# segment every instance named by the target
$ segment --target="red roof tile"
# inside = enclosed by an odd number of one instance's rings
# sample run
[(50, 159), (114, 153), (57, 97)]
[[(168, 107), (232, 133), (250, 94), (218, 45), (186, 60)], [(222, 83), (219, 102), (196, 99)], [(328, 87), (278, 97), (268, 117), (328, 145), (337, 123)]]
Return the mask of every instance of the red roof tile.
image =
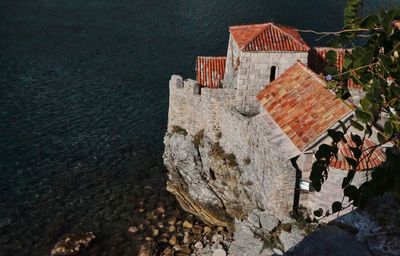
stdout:
[[(384, 152), (380, 148), (372, 149), (375, 145), (373, 142), (367, 139), (364, 139), (364, 143), (362, 149), (362, 153), (359, 164), (357, 167), (356, 171), (369, 170), (374, 168), (380, 165), (385, 161), (386, 157)], [(354, 158), (353, 152), (350, 149), (350, 147), (356, 147), (356, 144), (352, 141), (351, 136), (348, 134), (345, 136), (347, 143), (339, 142), (338, 147), (338, 152), (337, 157), (332, 157), (330, 164), (330, 166), (337, 169), (348, 170), (352, 169), (346, 160), (346, 157)]]
[(257, 95), (257, 99), (298, 148), (301, 150), (314, 141), (337, 122), (339, 120), (352, 111), (352, 109), (339, 99), (336, 98), (335, 94), (326, 88), (326, 83), (317, 75), (300, 62), (298, 62), (271, 83)]
[(304, 41), (296, 29), (276, 24), (269, 22), (271, 23), (248, 25), (232, 26), (228, 29), (241, 50), (249, 52), (270, 51), (296, 51), (307, 52), (310, 48)]
[[(325, 69), (326, 63), (326, 53), (330, 51), (331, 50), (335, 50), (337, 53), (338, 62), (337, 65), (339, 71), (341, 71), (343, 68), (345, 53), (346, 49), (340, 48), (318, 47), (314, 48), (309, 51), (308, 60), (308, 65), (311, 70), (318, 74), (322, 74), (326, 75)], [(353, 89), (361, 89), (361, 86), (354, 83), (353, 80), (349, 79), (348, 82), (348, 88)]]
[(196, 77), (198, 83), (204, 87), (215, 88), (221, 87), (221, 83), (224, 78), (225, 69), (226, 57), (197, 57), (196, 66)]

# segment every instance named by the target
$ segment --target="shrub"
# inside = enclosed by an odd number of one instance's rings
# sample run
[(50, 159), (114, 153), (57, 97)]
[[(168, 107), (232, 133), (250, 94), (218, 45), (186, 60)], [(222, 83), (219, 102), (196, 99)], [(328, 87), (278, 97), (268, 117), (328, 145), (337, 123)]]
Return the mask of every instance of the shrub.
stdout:
[(196, 134), (193, 139), (194, 146), (195, 145), (198, 149), (198, 147), (203, 145), (204, 133), (204, 129), (203, 129), (196, 133)]
[(248, 157), (246, 157), (243, 161), (245, 165), (249, 165), (251, 162), (250, 158)]
[(238, 163), (237, 163), (235, 155), (232, 153), (228, 154), (227, 153), (226, 158), (227, 164), (232, 167), (237, 166), (238, 166)]
[(238, 164), (236, 160), (236, 156), (232, 153), (228, 154), (226, 154), (224, 150), (220, 145), (219, 143), (216, 143), (212, 145), (212, 147), (211, 154), (216, 158), (223, 160), (229, 165), (227, 166), (233, 167), (238, 166)]
[(172, 126), (172, 133), (183, 134), (185, 136), (188, 134), (186, 130), (186, 129), (183, 128), (179, 126)]

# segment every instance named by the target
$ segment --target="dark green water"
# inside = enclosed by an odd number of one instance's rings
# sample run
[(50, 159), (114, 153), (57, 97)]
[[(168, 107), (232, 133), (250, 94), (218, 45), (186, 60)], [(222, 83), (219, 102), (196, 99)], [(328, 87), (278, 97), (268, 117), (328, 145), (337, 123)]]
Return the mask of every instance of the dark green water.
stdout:
[[(194, 60), (197, 55), (225, 55), (229, 25), (273, 21), (302, 28), (324, 31), (339, 30), (342, 23), (341, 13), (346, 0), (302, 0), (260, 1), (140, 0), (35, 0), (1, 0), (0, 5), (0, 255), (47, 255), (53, 243), (62, 235), (71, 232), (94, 231), (99, 238), (93, 255), (135, 255), (138, 242), (132, 240), (126, 230), (129, 225), (141, 221), (135, 211), (138, 199), (169, 200), (169, 196), (164, 189), (165, 176), (161, 160), (168, 105), (168, 80), (171, 74), (180, 74), (186, 77), (194, 77)], [(399, 1), (377, 1), (366, 1), (366, 11), (374, 10), (378, 5), (399, 5)], [(303, 36), (312, 45), (317, 45), (312, 34)], [(143, 185), (152, 184), (152, 190), (144, 193)]]

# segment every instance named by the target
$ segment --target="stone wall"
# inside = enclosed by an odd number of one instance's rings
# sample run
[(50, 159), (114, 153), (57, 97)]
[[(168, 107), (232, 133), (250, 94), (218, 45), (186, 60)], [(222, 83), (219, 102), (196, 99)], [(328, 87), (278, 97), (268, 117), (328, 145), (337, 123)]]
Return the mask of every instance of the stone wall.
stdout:
[[(312, 191), (301, 191), (300, 198), (300, 205), (301, 205), (315, 211), (321, 207), (324, 211), (331, 210), (332, 203), (336, 201), (342, 202), (343, 194), (342, 186), (343, 178), (347, 176), (348, 172), (347, 170), (336, 169), (331, 167), (329, 169), (328, 179), (323, 184), (320, 192)], [(296, 162), (301, 172), (302, 177), (299, 179), (310, 182), (309, 178), (311, 171), (313, 162), (316, 160), (314, 155), (321, 144), (331, 144), (331, 138), (325, 133), (315, 144), (310, 146), (310, 148), (300, 154)], [(367, 180), (367, 176), (370, 177), (371, 172), (362, 171), (356, 173), (352, 184), (358, 187)], [(373, 134), (368, 139), (377, 144), (379, 144), (377, 137), (377, 130), (373, 128)], [(354, 114), (351, 114), (341, 120), (346, 126), (350, 126), (350, 121)], [(348, 133), (356, 134), (363, 138), (363, 132), (359, 131), (352, 127), (350, 127)], [(342, 132), (341, 126), (338, 124), (332, 128)], [(330, 218), (325, 219), (324, 221), (329, 221), (337, 217), (336, 214)], [(348, 208), (346, 211), (341, 212), (342, 215), (353, 209)], [(346, 198), (343, 204), (345, 207), (348, 203)]]
[[(347, 171), (333, 168), (330, 168), (329, 172), (329, 176), (327, 180), (323, 184), (320, 192), (316, 192), (313, 197), (313, 201), (311, 203), (311, 209), (314, 210), (321, 208), (325, 211), (329, 209), (332, 213), (332, 203), (336, 201), (342, 202), (343, 196), (342, 184), (343, 180), (347, 175), (348, 173)], [(356, 172), (353, 180), (352, 185), (358, 187), (367, 180), (367, 175), (371, 173), (364, 172)], [(347, 206), (348, 202), (346, 198), (343, 202), (343, 206)], [(342, 215), (348, 212), (353, 209), (348, 209), (345, 211), (341, 212)], [(335, 218), (338, 216), (332, 216)]]
[[(226, 153), (235, 155), (239, 171), (237, 184), (243, 184), (243, 190), (254, 208), (258, 208), (276, 216), (281, 219), (286, 219), (293, 206), (296, 172), (286, 154), (277, 150), (275, 143), (286, 145), (282, 142), (289, 139), (278, 136), (278, 142), (275, 135), (284, 133), (274, 133), (274, 129), (266, 121), (265, 116), (246, 117), (233, 108), (237, 105), (236, 90), (231, 88), (213, 89), (203, 88), (199, 89), (195, 81), (190, 80), (184, 81), (180, 76), (172, 76), (170, 83), (170, 101), (168, 130), (171, 134), (172, 126), (179, 126), (187, 130), (188, 134), (193, 136), (203, 129), (206, 137), (211, 139), (211, 143), (219, 143)], [(215, 175), (224, 170), (211, 163), (215, 161), (206, 156), (210, 152), (202, 152), (206, 149), (201, 149), (201, 170), (206, 177), (210, 168), (219, 170), (214, 170)], [(221, 193), (220, 197), (230, 193), (230, 191)], [(289, 149), (293, 146), (288, 145), (282, 148)], [(239, 195), (238, 200), (244, 202), (244, 200)], [(242, 205), (244, 210), (250, 207)], [(171, 163), (169, 169), (173, 168)]]
[(211, 138), (215, 138), (216, 134), (219, 130), (220, 125), (220, 121), (217, 117), (217, 110), (223, 107), (228, 107), (236, 105), (236, 90), (228, 88), (211, 89), (209, 88), (201, 88), (196, 81), (188, 79), (184, 81), (182, 77), (175, 75), (171, 77), (169, 86), (170, 92), (169, 103), (168, 126), (168, 131), (171, 132), (173, 126), (178, 126), (186, 129), (189, 134), (194, 135), (204, 129)]
[(230, 88), (237, 88), (237, 80), (238, 70), (240, 63), (240, 57), (241, 52), (235, 40), (234, 41), (231, 34), (229, 38), (229, 39), (226, 64), (224, 80), (223, 87)]

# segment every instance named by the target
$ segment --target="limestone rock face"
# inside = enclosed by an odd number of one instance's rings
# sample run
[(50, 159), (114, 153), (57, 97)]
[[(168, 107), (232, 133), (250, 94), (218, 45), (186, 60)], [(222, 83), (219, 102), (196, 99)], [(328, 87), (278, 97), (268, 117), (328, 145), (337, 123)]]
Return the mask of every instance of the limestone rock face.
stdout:
[(89, 246), (93, 239), (95, 239), (95, 235), (91, 232), (88, 232), (88, 233), (69, 235), (65, 237), (56, 243), (51, 252), (51, 255), (53, 256), (70, 255), (74, 255), (80, 253)]
[(301, 241), (302, 241), (304, 237), (304, 233), (295, 225), (292, 225), (290, 232), (284, 231), (283, 230), (279, 236), (279, 238), (283, 246), (284, 251), (288, 251), (296, 245)]
[(255, 256), (260, 255), (263, 248), (264, 242), (260, 238), (256, 237), (252, 230), (246, 222), (237, 221), (235, 228), (236, 228), (234, 236), (234, 240), (230, 246), (229, 255), (233, 256), (236, 255), (250, 255)]
[(190, 212), (199, 216), (205, 221), (213, 225), (224, 226), (233, 229), (233, 218), (240, 218), (246, 215), (254, 206), (244, 191), (244, 186), (240, 180), (241, 172), (237, 166), (230, 165), (224, 160), (212, 155), (212, 150), (213, 144), (207, 137), (203, 137), (202, 146), (197, 148), (193, 142), (193, 136), (176, 133), (166, 135), (164, 140), (165, 150), (163, 157), (165, 166), (167, 167), (170, 180), (167, 185), (167, 189), (176, 196), (183, 208)]

